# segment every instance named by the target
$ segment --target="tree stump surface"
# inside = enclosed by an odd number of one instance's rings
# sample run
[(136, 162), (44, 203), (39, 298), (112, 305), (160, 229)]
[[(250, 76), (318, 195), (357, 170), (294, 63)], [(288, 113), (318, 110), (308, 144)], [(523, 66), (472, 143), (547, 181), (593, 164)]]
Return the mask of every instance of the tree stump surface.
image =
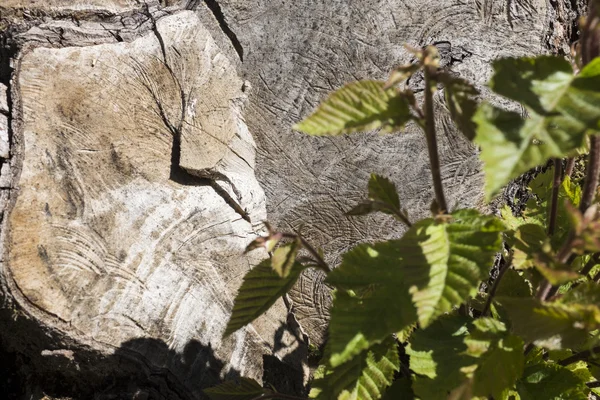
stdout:
[[(329, 92), (357, 79), (384, 79), (395, 65), (412, 61), (402, 44), (438, 46), (443, 66), (480, 87), (483, 97), (494, 98), (484, 86), (491, 74), (490, 62), (498, 57), (568, 52), (574, 23), (584, 8), (579, 4), (533, 0), (423, 0), (305, 1), (221, 0), (153, 1), (108, 0), (3, 0), (0, 9), (0, 203), (2, 213), (0, 288), (2, 298), (0, 340), (18, 366), (23, 398), (61, 397), (203, 399), (202, 390), (224, 378), (246, 376), (274, 384), (284, 392), (302, 394), (308, 378), (304, 332), (316, 346), (325, 343), (330, 293), (320, 272), (304, 273), (286, 304), (281, 300), (259, 320), (228, 338), (221, 337), (244, 274), (268, 255), (260, 252), (242, 253), (246, 245), (262, 231), (264, 219), (283, 230), (301, 230), (309, 242), (323, 249), (331, 266), (339, 264), (341, 254), (361, 242), (398, 237), (405, 229), (383, 214), (351, 219), (343, 214), (365, 196), (368, 177), (373, 172), (389, 177), (397, 185), (403, 206), (414, 222), (428, 214), (433, 195), (424, 135), (414, 126), (394, 135), (370, 133), (315, 139), (291, 130), (293, 124), (309, 114)], [(450, 207), (482, 207), (482, 175), (475, 148), (455, 131), (441, 97), (436, 95), (437, 122), (443, 178)], [(423, 83), (416, 75), (408, 84), (418, 95)]]

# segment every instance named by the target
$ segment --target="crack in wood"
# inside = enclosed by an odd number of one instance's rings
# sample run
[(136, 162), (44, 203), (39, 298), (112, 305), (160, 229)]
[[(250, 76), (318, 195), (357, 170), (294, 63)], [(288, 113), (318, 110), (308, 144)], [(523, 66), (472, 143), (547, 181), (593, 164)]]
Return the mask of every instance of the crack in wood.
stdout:
[[(240, 61), (244, 62), (244, 49), (236, 35), (231, 29), (226, 21), (226, 19), (219, 4), (216, 0), (205, 0), (205, 3), (209, 9), (210, 9), (224, 34), (229, 38), (240, 59)], [(186, 8), (190, 6), (190, 3), (197, 3), (193, 0), (190, 0)]]

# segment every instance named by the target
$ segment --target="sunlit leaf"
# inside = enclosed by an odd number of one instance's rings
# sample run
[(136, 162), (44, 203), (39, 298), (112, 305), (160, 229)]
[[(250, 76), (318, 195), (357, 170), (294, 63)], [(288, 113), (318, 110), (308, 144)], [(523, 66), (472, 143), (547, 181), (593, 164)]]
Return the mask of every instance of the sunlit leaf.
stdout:
[(533, 298), (517, 298), (497, 297), (498, 301), (503, 305), (510, 318), (512, 328), (515, 333), (529, 342), (534, 342), (542, 347), (551, 348), (569, 348), (578, 346), (585, 342), (590, 331), (600, 328), (600, 311), (596, 305), (589, 305), (572, 303), (568, 304), (555, 303), (543, 303)]
[(541, 362), (536, 364), (526, 367), (522, 378), (517, 384), (517, 390), (521, 400), (546, 400), (550, 399), (565, 400), (588, 400), (587, 394), (588, 390), (584, 382), (574, 373), (568, 369), (554, 363)]
[(446, 315), (438, 319), (425, 329), (417, 330), (412, 336), (406, 350), (410, 358), (410, 368), (417, 374), (414, 378), (413, 389), (416, 395), (422, 399), (434, 400), (447, 398), (449, 392), (458, 387), (467, 379), (461, 368), (473, 365), (473, 358), (466, 354), (467, 347), (464, 341), (469, 332), (470, 319), (466, 317)]
[(298, 263), (293, 264), (292, 268), (286, 278), (282, 278), (271, 268), (271, 260), (267, 259), (262, 262), (247, 273), (237, 294), (231, 316), (223, 336), (227, 336), (253, 321), (270, 308), (277, 300), (291, 289), (297, 280), (304, 267)]
[(551, 158), (559, 158), (573, 154), (584, 145), (588, 130), (598, 129), (600, 118), (600, 61), (596, 60), (586, 66), (576, 78), (573, 74), (569, 62), (559, 57), (538, 57), (536, 58), (508, 58), (494, 62), (495, 74), (490, 85), (498, 93), (523, 104), (529, 112), (529, 118), (525, 119), (518, 113), (506, 111), (487, 104), (482, 105), (474, 116), (474, 120), (477, 125), (476, 143), (481, 146), (481, 157), (486, 175), (486, 194), (488, 198), (496, 194), (505, 184), (533, 167), (543, 165)]
[(347, 85), (331, 94), (319, 107), (314, 113), (292, 128), (314, 136), (330, 136), (361, 131), (365, 131), (380, 128), (384, 131), (389, 132), (400, 129), (412, 119), (409, 109), (409, 104), (407, 96), (394, 87), (385, 89), (385, 82), (375, 81), (358, 81)]
[(271, 261), (271, 265), (273, 269), (280, 277), (285, 278), (289, 275), (291, 271), (296, 260), (297, 254), (301, 246), (301, 242), (298, 238), (291, 243), (278, 247), (273, 253)]
[(252, 379), (246, 378), (240, 378), (239, 382), (233, 381), (227, 381), (217, 386), (204, 390), (205, 394), (212, 400), (251, 400), (263, 395), (271, 392), (262, 387), (262, 386)]
[(425, 328), (438, 316), (450, 310), (477, 293), (481, 281), (487, 277), (497, 252), (501, 249), (502, 241), (501, 234), (505, 228), (499, 220), (491, 216), (483, 216), (473, 210), (462, 210), (453, 214), (450, 221), (442, 222), (432, 219), (423, 220), (413, 226), (399, 241), (399, 247), (403, 256), (402, 263), (406, 284), (410, 287), (410, 292), (418, 310), (419, 324)]
[(311, 386), (310, 398), (321, 400), (376, 400), (381, 398), (387, 387), (392, 384), (394, 374), (399, 368), (399, 359), (396, 342), (389, 336), (385, 341), (370, 348), (361, 353), (348, 362), (335, 367), (321, 366)]
[(413, 324), (416, 320), (416, 311), (405, 286), (386, 285), (375, 289), (359, 297), (351, 292), (339, 291), (335, 293), (329, 326), (329, 340), (326, 349), (326, 355), (332, 368), (347, 362), (374, 344), (379, 343), (387, 337)]

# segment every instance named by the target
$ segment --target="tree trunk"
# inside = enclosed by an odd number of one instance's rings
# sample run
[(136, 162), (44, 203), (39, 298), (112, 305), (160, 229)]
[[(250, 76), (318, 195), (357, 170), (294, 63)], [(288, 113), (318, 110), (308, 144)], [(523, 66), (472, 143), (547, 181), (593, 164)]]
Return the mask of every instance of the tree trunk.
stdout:
[[(3, 372), (7, 398), (36, 397), (201, 399), (203, 389), (225, 378), (246, 376), (265, 381), (290, 394), (304, 394), (308, 377), (306, 333), (313, 344), (324, 343), (330, 295), (320, 273), (303, 274), (288, 302), (281, 301), (252, 325), (222, 340), (235, 294), (245, 273), (267, 255), (242, 251), (261, 230), (264, 219), (285, 230), (300, 229), (313, 245), (324, 248), (328, 263), (337, 264), (341, 253), (359, 242), (399, 236), (403, 228), (385, 216), (347, 219), (343, 213), (362, 198), (371, 171), (391, 177), (412, 220), (426, 216), (433, 198), (425, 138), (415, 126), (397, 135), (364, 134), (334, 138), (310, 138), (289, 129), (331, 91), (356, 78), (384, 79), (394, 65), (412, 61), (402, 44), (439, 46), (443, 65), (479, 86), (484, 94), (493, 58), (549, 52), (567, 54), (584, 6), (565, 0), (431, 0), (295, 1), (225, 0), (149, 1), (103, 0), (3, 0), (0, 9), (0, 127), (2, 242), (0, 332), (5, 358), (14, 364)], [(475, 148), (456, 133), (438, 96), (440, 153), (449, 206), (482, 207), (482, 178)], [(423, 82), (415, 78), (409, 84), (418, 93)]]

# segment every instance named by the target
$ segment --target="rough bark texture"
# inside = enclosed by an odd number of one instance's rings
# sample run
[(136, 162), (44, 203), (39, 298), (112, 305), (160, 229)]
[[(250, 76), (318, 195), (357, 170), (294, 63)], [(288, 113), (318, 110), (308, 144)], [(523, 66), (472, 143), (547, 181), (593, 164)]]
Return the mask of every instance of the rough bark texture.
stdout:
[[(500, 56), (568, 52), (583, 2), (531, 0), (366, 0), (362, 1), (208, 0), (164, 1), (92, 0), (3, 0), (0, 6), (0, 203), (2, 226), (0, 340), (15, 368), (0, 372), (13, 380), (4, 389), (30, 399), (43, 397), (203, 399), (201, 390), (225, 377), (246, 376), (264, 380), (289, 393), (303, 393), (306, 380), (306, 347), (301, 330), (317, 345), (324, 343), (330, 295), (320, 273), (303, 274), (286, 307), (282, 302), (248, 328), (221, 340), (235, 293), (245, 272), (266, 254), (241, 255), (244, 247), (260, 230), (265, 217), (281, 229), (302, 229), (309, 242), (324, 249), (328, 262), (335, 266), (341, 253), (360, 242), (399, 236), (403, 228), (385, 216), (347, 219), (343, 213), (363, 197), (370, 172), (388, 175), (398, 186), (403, 205), (414, 221), (427, 214), (433, 197), (424, 136), (413, 126), (394, 136), (373, 133), (333, 138), (311, 138), (290, 130), (290, 126), (309, 113), (328, 92), (354, 79), (384, 77), (394, 65), (411, 61), (402, 44), (438, 46), (444, 66), (479, 85), (485, 95), (490, 61)], [(441, 161), (449, 206), (481, 206), (481, 176), (475, 149), (455, 132), (439, 95), (436, 100)], [(417, 76), (408, 83), (418, 92), (423, 83)]]

